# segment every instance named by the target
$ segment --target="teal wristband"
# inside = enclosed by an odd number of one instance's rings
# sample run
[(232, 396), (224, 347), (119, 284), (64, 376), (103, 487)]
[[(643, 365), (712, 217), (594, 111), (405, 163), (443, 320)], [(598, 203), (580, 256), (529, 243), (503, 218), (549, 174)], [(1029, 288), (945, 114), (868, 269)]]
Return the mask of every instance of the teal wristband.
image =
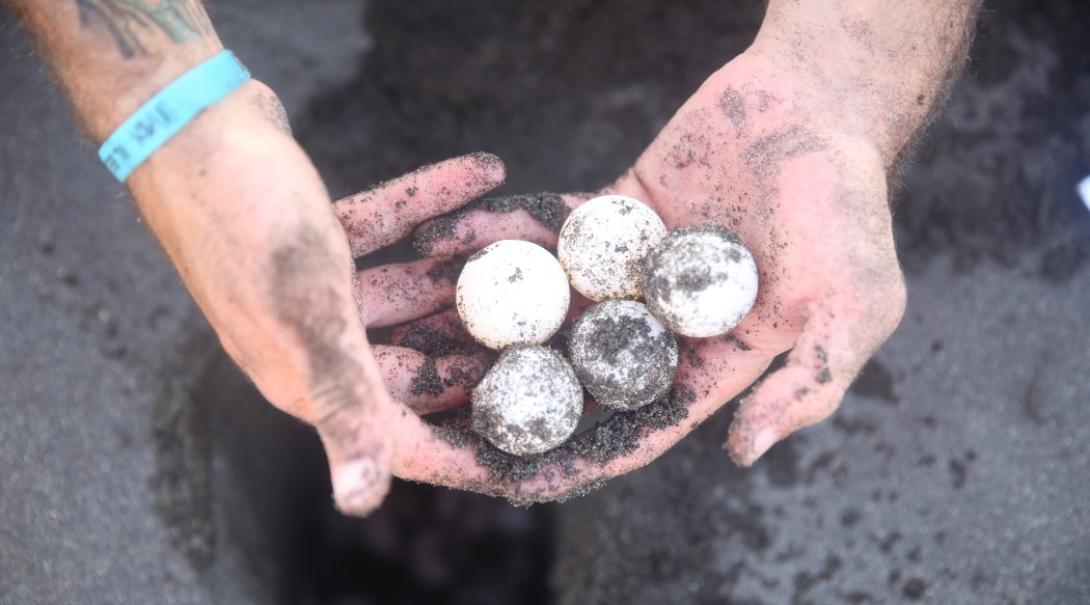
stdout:
[(124, 182), (130, 174), (164, 144), (177, 134), (202, 111), (221, 100), (250, 79), (250, 73), (230, 50), (224, 50), (214, 57), (194, 67), (154, 96), (119, 126), (100, 148), (99, 157), (118, 180)]

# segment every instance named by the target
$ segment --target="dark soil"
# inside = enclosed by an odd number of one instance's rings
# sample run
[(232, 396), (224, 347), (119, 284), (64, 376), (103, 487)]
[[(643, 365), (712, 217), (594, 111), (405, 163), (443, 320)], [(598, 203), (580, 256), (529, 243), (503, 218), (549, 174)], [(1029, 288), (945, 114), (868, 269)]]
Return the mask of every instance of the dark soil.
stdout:
[(430, 357), (435, 358), (456, 353), (470, 354), (484, 351), (484, 348), (468, 342), (468, 334), (463, 338), (454, 337), (440, 332), (427, 325), (418, 324), (409, 328), (402, 340), (401, 345), (418, 351)]
[(905, 174), (897, 203), (898, 244), (903, 261), (910, 270), (922, 267), (936, 251), (954, 250), (964, 271), (987, 257), (1010, 266), (1032, 249), (1046, 249), (1039, 275), (1051, 281), (1065, 281), (1084, 263), (1090, 252), (1090, 215), (1075, 193), (1075, 184), (1090, 171), (1090, 137), (1083, 115), (1090, 102), (1090, 56), (1083, 34), (1090, 25), (1090, 9), (1076, 0), (1028, 5), (1010, 0), (989, 2), (982, 14), (966, 75), (956, 87), (947, 110), (926, 135), (909, 170)]
[[(584, 460), (601, 466), (619, 457), (633, 452), (647, 432), (674, 426), (688, 416), (688, 405), (695, 400), (694, 394), (687, 389), (675, 387), (668, 397), (634, 411), (616, 412), (607, 419), (573, 437), (559, 447), (544, 453), (532, 456), (517, 456), (506, 453), (494, 447), (474, 431), (468, 413), (448, 417), (433, 427), (437, 435), (457, 446), (472, 445), (475, 450), (477, 461), (491, 471), (491, 480), (503, 484), (516, 483), (556, 469), (567, 476), (573, 473), (575, 460)], [(583, 495), (601, 485), (590, 484), (578, 487), (552, 500), (560, 502)], [(525, 493), (509, 498), (514, 505), (528, 505), (537, 501), (534, 493)]]
[(570, 211), (559, 195), (550, 193), (539, 193), (482, 199), (469, 203), (461, 210), (430, 221), (417, 229), (413, 237), (413, 247), (420, 255), (427, 255), (432, 249), (436, 241), (447, 239), (454, 235), (459, 220), (468, 212), (476, 210), (492, 213), (509, 213), (521, 210), (526, 212), (539, 223), (554, 232), (558, 232)]
[(442, 283), (455, 284), (466, 261), (461, 258), (455, 258), (449, 262), (437, 265), (426, 273), (427, 277), (437, 284)]
[(417, 374), (413, 379), (410, 386), (410, 392), (414, 395), (421, 395), (426, 393), (433, 396), (437, 396), (443, 393), (444, 386), (438, 372), (437, 366), (434, 360), (429, 358), (420, 368)]

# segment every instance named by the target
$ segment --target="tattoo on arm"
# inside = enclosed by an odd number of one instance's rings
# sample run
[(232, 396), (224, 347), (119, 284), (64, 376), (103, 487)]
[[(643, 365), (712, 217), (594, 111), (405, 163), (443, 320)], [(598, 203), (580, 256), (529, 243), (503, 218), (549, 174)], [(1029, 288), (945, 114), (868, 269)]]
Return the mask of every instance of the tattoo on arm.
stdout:
[(148, 53), (147, 42), (163, 35), (173, 43), (179, 44), (204, 37), (212, 31), (210, 22), (199, 0), (74, 0), (79, 10), (80, 25), (86, 29), (104, 27), (114, 41), (123, 57), (127, 59)]

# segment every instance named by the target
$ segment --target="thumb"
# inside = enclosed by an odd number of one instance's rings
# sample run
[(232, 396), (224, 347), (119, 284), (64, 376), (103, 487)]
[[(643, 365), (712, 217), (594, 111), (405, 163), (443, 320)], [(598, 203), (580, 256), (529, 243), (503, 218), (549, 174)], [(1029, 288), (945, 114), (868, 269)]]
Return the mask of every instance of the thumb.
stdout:
[(342, 232), (331, 215), (326, 214), (322, 232), (315, 226), (292, 238), (275, 252), (272, 264), (276, 275), (267, 298), (273, 302), (278, 321), (270, 336), (282, 353), (279, 365), (268, 362), (254, 378), (273, 402), (296, 401), (288, 409), (316, 428), (327, 454), (336, 506), (346, 514), (363, 516), (378, 506), (389, 489), (393, 439), (386, 428), (394, 406), (387, 393), (358, 316), (351, 289), (351, 264)]
[(904, 311), (904, 284), (898, 279), (892, 287), (869, 300), (850, 301), (851, 297), (833, 297), (810, 304), (807, 323), (789, 355), (785, 366), (769, 375), (740, 406), (736, 413), (725, 446), (738, 464), (749, 467), (776, 443), (795, 431), (824, 420), (836, 410), (856, 375), (870, 356), (895, 328)]
[(333, 382), (312, 392), (312, 409), (316, 413), (313, 421), (324, 447), (329, 462), (335, 506), (344, 514), (363, 517), (378, 507), (389, 490), (393, 452), (393, 440), (385, 429), (392, 405), (377, 374), (373, 359), (367, 355), (371, 368), (357, 372), (341, 372)]

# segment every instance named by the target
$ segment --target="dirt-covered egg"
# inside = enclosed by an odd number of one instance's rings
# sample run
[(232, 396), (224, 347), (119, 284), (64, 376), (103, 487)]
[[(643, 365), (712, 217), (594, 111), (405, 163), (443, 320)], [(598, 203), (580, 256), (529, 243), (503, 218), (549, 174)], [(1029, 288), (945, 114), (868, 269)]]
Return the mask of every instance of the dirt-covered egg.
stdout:
[(641, 298), (640, 266), (645, 256), (667, 233), (666, 227), (655, 211), (638, 200), (623, 195), (606, 195), (591, 199), (571, 212), (560, 232), (558, 242), (558, 257), (573, 287), (580, 293), (594, 301), (619, 298)]
[(708, 337), (726, 333), (741, 321), (752, 307), (758, 292), (758, 271), (752, 256), (734, 232), (715, 226), (701, 226), (674, 230), (646, 257), (643, 272), (643, 284), (646, 303), (650, 311), (674, 332), (688, 337)]
[(580, 381), (600, 405), (611, 408), (626, 410), (638, 408), (658, 400), (667, 394), (673, 382), (678, 364), (678, 348), (675, 338), (648, 310), (644, 304), (628, 300), (611, 300), (594, 305), (575, 322), (569, 341), (570, 359)]
[(570, 365), (559, 353), (547, 347), (518, 345), (506, 349), (472, 393), (472, 423), (474, 430), (503, 452), (521, 456), (536, 454), (549, 450), (563, 443), (576, 429), (583, 407), (583, 391)]
[(489, 245), (469, 258), (460, 274), (456, 288), (456, 304), (458, 312), (469, 333), (484, 345), (497, 350), (515, 344), (540, 344), (549, 339), (560, 327), (567, 313), (570, 302), (570, 289), (563, 270), (555, 257), (542, 247), (529, 242), (513, 240), (502, 240)]

